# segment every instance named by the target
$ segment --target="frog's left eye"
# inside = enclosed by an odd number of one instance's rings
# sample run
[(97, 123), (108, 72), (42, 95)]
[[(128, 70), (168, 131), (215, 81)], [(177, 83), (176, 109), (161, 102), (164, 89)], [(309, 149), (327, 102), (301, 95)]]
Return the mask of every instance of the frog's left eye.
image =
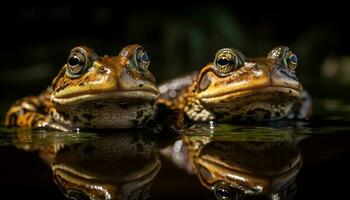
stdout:
[(218, 51), (216, 54), (213, 67), (215, 72), (219, 75), (223, 75), (222, 76), (229, 74), (234, 70), (237, 69), (242, 66), (243, 63), (241, 54), (237, 51), (233, 49), (231, 49), (226, 48)]
[(285, 56), (283, 61), (286, 66), (293, 70), (295, 70), (296, 66), (297, 68), (297, 63), (298, 59), (296, 55), (290, 51), (288, 51)]
[(71, 77), (73, 78), (81, 76), (91, 63), (91, 62), (95, 56), (91, 49), (86, 48), (82, 47), (77, 47), (73, 49), (72, 50), (68, 58), (67, 65), (67, 74)]
[(147, 70), (150, 64), (150, 59), (146, 51), (145, 52), (142, 48), (138, 48), (135, 56), (136, 65), (141, 69), (145, 71)]

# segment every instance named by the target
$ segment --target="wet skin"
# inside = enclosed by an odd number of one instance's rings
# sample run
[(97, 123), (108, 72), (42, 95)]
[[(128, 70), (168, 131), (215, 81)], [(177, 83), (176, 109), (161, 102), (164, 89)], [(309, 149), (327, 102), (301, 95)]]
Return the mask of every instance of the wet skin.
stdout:
[(155, 101), (158, 96), (158, 90), (153, 76), (148, 69), (150, 62), (148, 55), (140, 45), (135, 44), (127, 46), (116, 56), (107, 56), (99, 57), (92, 49), (83, 46), (72, 49), (67, 61), (53, 81), (52, 86), (42, 93), (37, 96), (29, 96), (21, 99), (15, 102), (6, 114), (5, 125), (26, 128), (47, 128), (56, 129), (64, 131), (80, 128), (91, 128), (95, 129), (106, 128), (129, 128), (142, 127), (154, 119), (156, 105)]
[(159, 103), (179, 112), (185, 116), (183, 117), (195, 122), (203, 122), (212, 120), (221, 121), (250, 120), (272, 120), (286, 118), (291, 118), (306, 119), (310, 116), (311, 104), (311, 98), (303, 88), (297, 77), (295, 72), (297, 65), (297, 56), (287, 47), (277, 47), (270, 51), (266, 57), (258, 58), (246, 58), (240, 51), (230, 48), (225, 48), (218, 51), (215, 56), (214, 62), (209, 64), (201, 69), (199, 73), (196, 73), (173, 80), (164, 84), (159, 86), (160, 94)]

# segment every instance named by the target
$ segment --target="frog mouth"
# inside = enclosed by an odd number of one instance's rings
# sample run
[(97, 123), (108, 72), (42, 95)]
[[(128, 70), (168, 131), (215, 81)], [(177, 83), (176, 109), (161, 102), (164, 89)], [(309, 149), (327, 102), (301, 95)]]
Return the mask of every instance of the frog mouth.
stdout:
[(158, 96), (158, 91), (144, 90), (143, 91), (139, 90), (132, 90), (128, 91), (121, 91), (101, 92), (95, 91), (94, 93), (88, 92), (84, 92), (76, 93), (73, 95), (55, 95), (57, 96), (52, 95), (51, 97), (51, 101), (56, 104), (67, 105), (72, 105), (79, 104), (84, 102), (97, 101), (103, 101), (122, 102), (137, 103), (144, 102), (148, 102), (155, 101), (155, 100)]
[(215, 94), (202, 94), (204, 95), (199, 94), (198, 96), (200, 100), (204, 103), (213, 103), (218, 102), (224, 100), (231, 99), (233, 100), (237, 98), (247, 97), (255, 95), (260, 95), (268, 93), (275, 93), (284, 96), (292, 98), (296, 98), (300, 97), (301, 93), (301, 92), (300, 88), (295, 87), (275, 86), (259, 86), (261, 87), (257, 87), (238, 89), (231, 91), (223, 92), (219, 92)]

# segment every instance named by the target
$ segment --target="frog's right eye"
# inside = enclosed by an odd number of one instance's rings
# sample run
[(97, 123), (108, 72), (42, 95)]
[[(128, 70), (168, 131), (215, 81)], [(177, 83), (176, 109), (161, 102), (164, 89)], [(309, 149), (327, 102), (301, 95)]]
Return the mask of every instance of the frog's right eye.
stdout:
[(95, 57), (93, 51), (85, 47), (77, 47), (73, 49), (72, 50), (68, 58), (67, 65), (67, 73), (70, 77), (75, 78), (81, 76), (89, 66), (94, 57)]
[(136, 51), (134, 59), (135, 59), (135, 63), (141, 70), (146, 71), (147, 71), (148, 68), (150, 64), (150, 59), (146, 51), (141, 48), (142, 47), (138, 48), (137, 47)]
[(242, 66), (243, 62), (243, 58), (244, 59), (241, 53), (236, 50), (227, 48), (226, 48), (219, 50), (216, 54), (213, 68), (217, 75), (222, 76), (229, 74), (236, 69), (237, 69)]

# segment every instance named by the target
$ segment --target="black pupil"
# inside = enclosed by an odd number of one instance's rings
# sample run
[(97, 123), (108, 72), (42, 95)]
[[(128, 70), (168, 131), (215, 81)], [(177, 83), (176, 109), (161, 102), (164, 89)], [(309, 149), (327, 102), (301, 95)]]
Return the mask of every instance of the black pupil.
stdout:
[(70, 66), (75, 66), (79, 64), (80, 64), (80, 60), (77, 56), (73, 55), (75, 56), (70, 57), (68, 62)]
[(147, 54), (147, 53), (144, 52), (141, 57), (141, 60), (144, 62), (149, 62), (150, 60)]
[(217, 194), (221, 197), (225, 198), (229, 197), (230, 193), (229, 195), (229, 192), (224, 189), (220, 188), (217, 190)]
[(221, 58), (217, 61), (217, 65), (218, 64), (222, 66), (224, 66), (230, 64), (231, 65), (233, 63), (232, 60), (230, 60), (226, 58)]

